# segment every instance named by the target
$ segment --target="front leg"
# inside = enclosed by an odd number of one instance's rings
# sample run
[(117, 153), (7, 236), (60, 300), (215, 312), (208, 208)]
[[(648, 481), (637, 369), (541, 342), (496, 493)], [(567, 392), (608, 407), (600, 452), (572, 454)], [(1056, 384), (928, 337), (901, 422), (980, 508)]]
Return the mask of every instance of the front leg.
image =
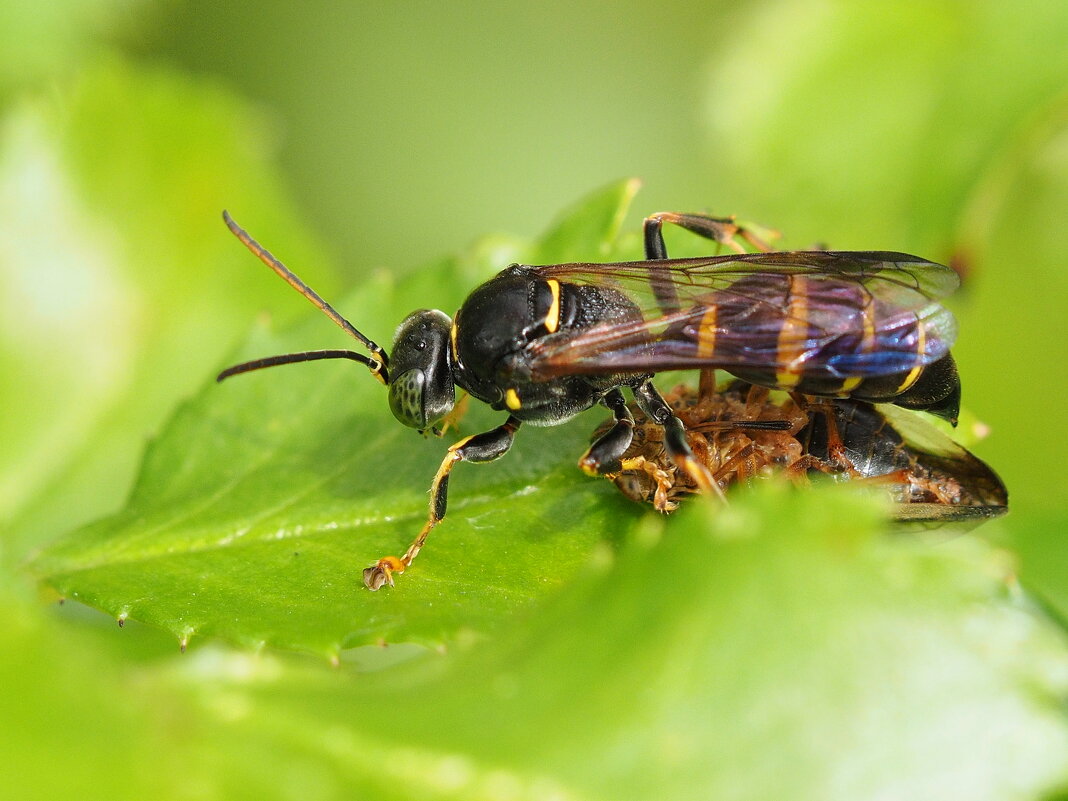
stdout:
[(429, 533), (446, 515), (449, 476), (454, 466), (462, 461), (478, 463), (496, 460), (505, 454), (513, 444), (515, 434), (522, 422), (511, 416), (503, 425), (484, 433), (464, 438), (451, 446), (436, 474), (432, 484), (428, 518), (421, 531), (402, 557), (388, 556), (378, 560), (376, 564), (363, 571), (364, 585), (374, 592), (386, 584), (394, 585), (392, 573), (401, 573), (408, 568), (423, 546)]
[(722, 489), (714, 479), (707, 466), (696, 459), (687, 441), (684, 425), (649, 379), (634, 389), (634, 396), (639, 406), (648, 417), (664, 429), (664, 443), (666, 451), (676, 465), (689, 475), (700, 491), (716, 495), (721, 499), (725, 499)]
[(612, 411), (616, 422), (610, 429), (593, 443), (579, 461), (579, 468), (588, 475), (595, 476), (621, 472), (623, 468), (622, 461), (623, 454), (630, 446), (633, 439), (634, 420), (621, 391), (617, 387), (608, 392), (601, 401)]

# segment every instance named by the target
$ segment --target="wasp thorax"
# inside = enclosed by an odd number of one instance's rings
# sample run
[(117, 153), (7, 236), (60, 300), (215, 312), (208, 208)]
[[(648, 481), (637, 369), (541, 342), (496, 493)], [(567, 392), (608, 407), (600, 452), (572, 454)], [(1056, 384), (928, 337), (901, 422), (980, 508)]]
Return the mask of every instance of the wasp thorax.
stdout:
[(451, 319), (439, 310), (419, 310), (409, 315), (399, 326), (394, 339), (390, 360), (391, 379), (389, 389), (390, 408), (397, 419), (407, 426), (423, 430), (430, 428), (447, 415), (455, 405), (455, 393), (449, 346)]

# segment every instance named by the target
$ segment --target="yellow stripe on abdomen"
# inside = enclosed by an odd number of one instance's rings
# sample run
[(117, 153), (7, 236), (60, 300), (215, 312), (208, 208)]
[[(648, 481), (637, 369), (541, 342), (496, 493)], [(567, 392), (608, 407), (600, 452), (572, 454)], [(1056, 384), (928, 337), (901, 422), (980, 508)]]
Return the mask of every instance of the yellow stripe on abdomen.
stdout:
[[(875, 326), (873, 316), (874, 303), (869, 299), (861, 310), (863, 317), (863, 335), (857, 353), (866, 354), (871, 352), (875, 344)], [(862, 376), (845, 379), (840, 391), (844, 396), (858, 387), (863, 380)]]
[(926, 337), (924, 324), (917, 318), (917, 365), (909, 371), (902, 383), (898, 388), (897, 394), (903, 393), (907, 390), (917, 381), (925, 366), (923, 362), (926, 344)]
[(701, 359), (708, 359), (714, 355), (717, 336), (717, 309), (716, 305), (710, 305), (703, 314), (698, 326), (697, 357)]
[(807, 278), (801, 275), (791, 275), (789, 279), (788, 304), (785, 317), (777, 339), (777, 361), (780, 366), (776, 373), (776, 384), (783, 388), (792, 388), (801, 381), (802, 360), (806, 354), (808, 343), (808, 295)]

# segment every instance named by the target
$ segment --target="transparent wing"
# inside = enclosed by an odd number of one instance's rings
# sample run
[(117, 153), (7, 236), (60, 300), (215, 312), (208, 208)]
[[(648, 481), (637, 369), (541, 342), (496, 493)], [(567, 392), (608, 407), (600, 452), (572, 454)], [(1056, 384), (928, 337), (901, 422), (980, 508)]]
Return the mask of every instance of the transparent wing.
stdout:
[(628, 322), (566, 330), (535, 340), (526, 353), (535, 380), (570, 374), (660, 371), (696, 367), (798, 369), (811, 376), (843, 378), (889, 375), (936, 361), (947, 353), (957, 333), (953, 316), (937, 300), (955, 290), (959, 279), (949, 267), (896, 252), (797, 251), (742, 254), (710, 258), (599, 264), (565, 264), (531, 268), (542, 278), (598, 287), (627, 299), (638, 310)]

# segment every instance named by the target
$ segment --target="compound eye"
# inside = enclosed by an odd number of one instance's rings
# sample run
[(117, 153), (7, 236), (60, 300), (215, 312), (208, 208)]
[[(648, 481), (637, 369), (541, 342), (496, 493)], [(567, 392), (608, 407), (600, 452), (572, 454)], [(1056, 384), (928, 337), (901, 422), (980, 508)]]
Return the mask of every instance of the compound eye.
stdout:
[(424, 370), (413, 368), (392, 379), (389, 386), (389, 402), (392, 413), (404, 425), (421, 430), (428, 427), (428, 422), (425, 411), (425, 388), (426, 380)]

